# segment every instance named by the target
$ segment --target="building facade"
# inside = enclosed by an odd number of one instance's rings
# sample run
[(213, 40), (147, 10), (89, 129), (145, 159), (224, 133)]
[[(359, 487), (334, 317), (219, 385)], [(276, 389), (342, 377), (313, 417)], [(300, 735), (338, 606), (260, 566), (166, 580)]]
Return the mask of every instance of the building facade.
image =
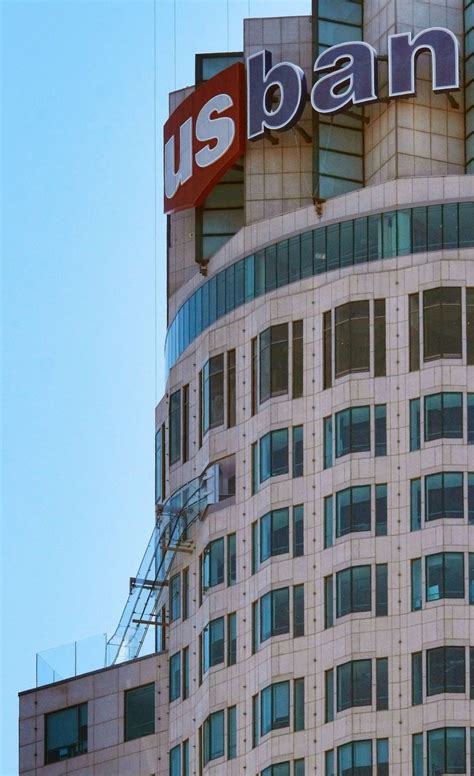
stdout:
[[(318, 0), (310, 17), (245, 20), (242, 53), (196, 56), (196, 86), (170, 95), (170, 114), (220, 73), (266, 49), (276, 62), (295, 62), (312, 84), (314, 59), (334, 45), (363, 40), (378, 50), (378, 100), (330, 115), (318, 114), (307, 100), (297, 121), (286, 132), (266, 129), (261, 139), (246, 141), (244, 152), (195, 205), (169, 214), (167, 392), (156, 409), (156, 529), (146, 573), (136, 575), (125, 628), (115, 633), (113, 665), (20, 694), (20, 773), (41, 776), (202, 776), (226, 774), (257, 776), (437, 776), (474, 773), (474, 281), (473, 77), (474, 3)], [(416, 61), (417, 95), (389, 99), (388, 36), (431, 28), (449, 29), (460, 42), (461, 87), (443, 94), (433, 91), (434, 55), (424, 52)], [(155, 653), (138, 657), (147, 628), (156, 633)], [(271, 91), (267, 107), (270, 114), (282, 95)]]

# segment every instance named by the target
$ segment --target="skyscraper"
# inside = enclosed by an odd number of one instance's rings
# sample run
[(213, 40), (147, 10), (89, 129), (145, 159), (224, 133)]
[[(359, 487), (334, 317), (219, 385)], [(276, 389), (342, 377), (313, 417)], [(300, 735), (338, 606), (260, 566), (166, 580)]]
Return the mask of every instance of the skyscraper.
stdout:
[[(108, 641), (108, 666), (20, 694), (20, 773), (167, 776), (246, 774), (253, 776), (436, 776), (474, 773), (474, 635), (471, 623), (474, 598), (474, 250), (473, 114), (474, 3), (314, 1), (312, 16), (245, 20), (242, 52), (196, 55), (196, 85), (170, 94), (170, 117), (165, 127), (164, 208), (168, 215), (168, 316), (166, 393), (156, 410), (156, 525), (115, 635)], [(151, 633), (154, 651), (141, 655)]]

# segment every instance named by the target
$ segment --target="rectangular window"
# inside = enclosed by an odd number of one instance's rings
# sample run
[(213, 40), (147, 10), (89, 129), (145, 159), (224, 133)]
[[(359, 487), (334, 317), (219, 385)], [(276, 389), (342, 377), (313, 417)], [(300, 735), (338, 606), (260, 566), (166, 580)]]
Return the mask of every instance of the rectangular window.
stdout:
[(208, 430), (219, 426), (224, 423), (224, 354), (220, 354), (207, 361), (201, 373), (202, 394), (201, 423), (202, 435), (206, 434)]
[(386, 329), (385, 306), (385, 299), (376, 299), (374, 302), (374, 377), (386, 376)]
[(446, 473), (433, 474), (425, 477), (425, 521), (427, 522), (444, 518), (463, 518), (464, 501), (463, 498), (463, 474), (458, 472), (448, 472)]
[(189, 384), (184, 385), (182, 390), (183, 394), (182, 428), (182, 458), (183, 462), (187, 462), (189, 459), (189, 432), (190, 434), (189, 425)]
[(462, 358), (461, 289), (453, 287), (440, 287), (423, 292), (424, 344), (424, 360), (427, 361), (440, 358)]
[(336, 537), (338, 538), (353, 532), (371, 531), (371, 488), (368, 484), (367, 486), (355, 486), (344, 489), (336, 494)]
[(376, 661), (376, 706), (377, 710), (388, 710), (389, 706), (389, 693), (388, 670), (388, 658), (378, 658)]
[(228, 707), (227, 714), (227, 759), (230, 760), (235, 759), (237, 755), (237, 706)]
[(389, 743), (388, 739), (377, 739), (376, 745), (377, 763), (377, 767), (376, 776), (389, 776)]
[(288, 453), (288, 429), (286, 428), (270, 432), (261, 438), (259, 448), (259, 463), (260, 481), (261, 483), (271, 477), (287, 473), (289, 472)]
[(259, 737), (260, 726), (259, 721), (259, 695), (257, 694), (252, 697), (252, 748), (254, 748), (258, 745)]
[(415, 451), (420, 449), (421, 443), (420, 407), (420, 399), (418, 398), (410, 400), (410, 451)]
[(171, 465), (180, 460), (181, 456), (181, 391), (179, 390), (171, 394), (169, 402), (169, 460)]
[(335, 772), (334, 761), (334, 750), (329, 750), (325, 752), (325, 776), (336, 776)]
[[(79, 705), (52, 712), (45, 716), (45, 761), (46, 765), (87, 753), (88, 727), (88, 709), (87, 702)], [(139, 732), (132, 738), (147, 734)], [(154, 725), (154, 707), (153, 709), (153, 727)]]
[(258, 443), (256, 442), (251, 444), (251, 495), (255, 495), (258, 491), (259, 479), (259, 469), (258, 465), (259, 461), (258, 454)]
[(293, 586), (293, 637), (297, 637), (304, 636), (304, 584)]
[(387, 536), (387, 485), (385, 484), (375, 485), (375, 530), (376, 536)]
[(182, 746), (178, 745), (169, 751), (169, 770), (170, 776), (182, 776), (181, 765), (181, 747)]
[(261, 563), (269, 559), (270, 557), (288, 553), (289, 551), (289, 510), (286, 508), (274, 510), (264, 515), (260, 520), (260, 529), (259, 546), (260, 552), (259, 561)]
[(347, 614), (371, 610), (371, 569), (370, 565), (352, 567), (336, 573), (336, 580), (337, 618), (341, 617)]
[(285, 681), (277, 683), (271, 684), (260, 693), (260, 728), (262, 737), (272, 730), (289, 727), (290, 721), (290, 681)]
[(329, 496), (324, 498), (324, 549), (331, 547), (333, 544), (334, 529), (333, 524), (333, 496)]
[(466, 351), (467, 365), (474, 365), (474, 288), (466, 288)]
[(301, 477), (304, 473), (304, 455), (303, 432), (303, 426), (301, 425), (293, 427), (293, 436), (292, 440), (293, 444), (293, 470), (292, 474), (293, 478)]
[(182, 776), (190, 776), (189, 750), (189, 739), (186, 739), (182, 745)]
[(293, 557), (299, 557), (304, 555), (304, 509), (303, 505), (298, 505), (293, 508)]
[(209, 622), (204, 629), (202, 635), (202, 672), (203, 676), (211, 667), (224, 663), (224, 617), (219, 617)]
[(182, 695), (183, 701), (189, 697), (189, 647), (185, 647), (182, 651)]
[(468, 473), (468, 525), (474, 525), (474, 473)]
[(417, 478), (410, 481), (410, 531), (416, 531), (421, 530), (421, 479)]
[(259, 525), (258, 521), (252, 522), (251, 532), (251, 570), (253, 575), (258, 571), (259, 565), (259, 543), (258, 539)]
[(289, 633), (290, 625), (289, 598), (289, 588), (287, 587), (271, 591), (260, 598), (260, 609), (259, 613), (260, 625), (260, 641), (261, 643), (271, 637)]
[(294, 732), (302, 731), (305, 727), (304, 720), (304, 708), (305, 704), (304, 693), (304, 678), (299, 678), (294, 680), (294, 696), (293, 700), (294, 710), (294, 722), (293, 724)]
[(124, 702), (124, 707), (125, 729), (124, 740), (129, 741), (155, 732), (155, 687), (154, 682), (150, 684), (135, 688), (125, 691)]
[(416, 558), (411, 561), (411, 611), (419, 611), (422, 607), (422, 573), (421, 558)]
[(364, 301), (347, 303), (336, 308), (335, 313), (335, 376), (339, 377), (349, 373), (369, 371), (370, 367), (369, 322), (369, 301)]
[(465, 684), (466, 669), (465, 660), (465, 647), (440, 647), (426, 651), (427, 670), (427, 695), (431, 696), (443, 693), (465, 693), (466, 689)]
[(339, 712), (349, 708), (370, 705), (372, 704), (372, 661), (370, 660), (360, 660), (350, 661), (337, 667), (337, 711)]
[(259, 337), (259, 399), (261, 403), (272, 397), (288, 393), (288, 323), (270, 327), (261, 333)]
[(427, 736), (428, 758), (428, 772), (429, 776), (437, 776), (437, 774), (466, 774), (466, 743), (465, 728), (448, 727), (428, 731)]
[(251, 413), (253, 417), (257, 411), (257, 402), (258, 380), (258, 369), (257, 346), (257, 336), (251, 340)]
[(231, 666), (237, 663), (237, 623), (236, 614), (235, 612), (228, 615), (227, 620), (227, 665)]
[(425, 440), (426, 442), (442, 438), (463, 438), (463, 418), (462, 393), (447, 392), (429, 395), (425, 397)]
[(409, 295), (409, 371), (417, 371), (420, 367), (420, 332), (419, 309), (419, 293)]
[(165, 429), (164, 423), (155, 435), (155, 503), (160, 503), (164, 500), (165, 496)]
[(468, 444), (474, 444), (474, 393), (467, 393), (467, 419), (468, 429), (467, 438)]
[(348, 743), (337, 748), (338, 764), (338, 772), (339, 776), (353, 775), (362, 776), (371, 776), (372, 772), (372, 740), (362, 740)]
[[(469, 647), (469, 660), (470, 666), (469, 670), (470, 676), (470, 692), (469, 694), (470, 700), (474, 700), (474, 647)], [(474, 755), (474, 751), (472, 748), (471, 751)]]
[(412, 736), (412, 776), (424, 776), (423, 769), (423, 733), (419, 733)]
[(386, 409), (386, 405), (375, 405), (375, 457), (385, 456), (387, 453), (387, 430)]
[(299, 320), (292, 323), (292, 333), (293, 337), (292, 346), (292, 395), (294, 399), (303, 397), (303, 321)]
[(388, 616), (388, 564), (376, 564), (376, 616)]
[(169, 584), (169, 612), (170, 622), (173, 622), (177, 620), (181, 617), (181, 576), (179, 573), (171, 577)]
[(181, 695), (181, 653), (177, 652), (169, 658), (169, 698), (170, 702), (179, 699)]
[(224, 710), (209, 715), (204, 722), (203, 727), (203, 761), (204, 767), (209, 762), (220, 757), (224, 756), (225, 752), (224, 745)]
[(220, 538), (209, 543), (204, 550), (202, 558), (202, 571), (203, 589), (206, 590), (224, 582), (224, 538)]
[(437, 553), (426, 557), (426, 600), (429, 601), (439, 600), (445, 598), (464, 598), (465, 593), (464, 588), (464, 557), (463, 553)]
[(329, 670), (325, 671), (325, 724), (334, 720), (334, 669)]
[[(333, 466), (333, 443), (332, 420), (332, 416), (328, 416), (330, 417), (324, 418), (323, 425), (324, 451), (323, 455), (324, 457), (324, 470)], [(473, 441), (474, 439), (474, 410), (473, 412)], [(473, 406), (474, 408), (474, 401)]]
[(331, 311), (328, 311), (323, 314), (323, 389), (331, 388), (332, 382), (332, 336)]
[(325, 622), (325, 627), (326, 629), (333, 626), (334, 622), (334, 614), (333, 591), (333, 576), (331, 575), (324, 578), (324, 594), (325, 608), (324, 612)]
[(231, 586), (235, 585), (237, 580), (236, 563), (236, 534), (234, 533), (227, 536), (227, 586)]
[(189, 568), (187, 567), (183, 569), (182, 576), (182, 619), (185, 620), (188, 618), (189, 614)]
[(230, 428), (236, 425), (236, 352), (234, 348), (233, 350), (228, 351), (227, 356), (227, 427)]
[(422, 667), (422, 652), (417, 652), (412, 654), (411, 661), (412, 687), (412, 704), (413, 706), (422, 704), (423, 700), (423, 690)]
[(336, 457), (338, 458), (348, 454), (365, 451), (370, 451), (370, 406), (348, 408), (340, 412), (336, 413), (335, 419), (336, 427)]

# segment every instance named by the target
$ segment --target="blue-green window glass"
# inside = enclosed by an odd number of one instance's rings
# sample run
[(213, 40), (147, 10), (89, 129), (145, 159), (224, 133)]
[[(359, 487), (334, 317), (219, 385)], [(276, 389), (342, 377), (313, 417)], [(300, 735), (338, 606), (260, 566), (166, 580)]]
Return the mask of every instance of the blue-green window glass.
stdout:
[(430, 441), (441, 438), (463, 438), (463, 416), (462, 393), (447, 392), (445, 393), (434, 394), (425, 397), (425, 441)]
[(295, 759), (293, 766), (293, 776), (305, 776), (305, 762), (303, 758), (300, 759), (296, 760)]
[(426, 655), (427, 691), (427, 695), (431, 696), (443, 693), (460, 693), (464, 694), (466, 691), (466, 669), (465, 648), (454, 646), (444, 646), (438, 648), (427, 650)]
[(181, 574), (177, 574), (170, 578), (169, 586), (170, 616), (170, 622), (175, 621), (180, 618), (181, 614)]
[(288, 727), (290, 723), (290, 684), (288, 680), (270, 685), (260, 693), (260, 701), (261, 735), (265, 735), (272, 730)]
[(376, 564), (376, 573), (375, 610), (376, 616), (388, 616), (388, 564)]
[(224, 662), (224, 616), (210, 621), (203, 631), (202, 646), (202, 673), (204, 674), (212, 667)]
[(251, 494), (254, 495), (258, 492), (259, 478), (259, 464), (258, 447), (258, 443), (253, 443), (251, 446)]
[(372, 742), (369, 740), (361, 741), (351, 742), (337, 748), (338, 772), (338, 776), (354, 776), (355, 773), (358, 776), (372, 776)]
[(417, 531), (421, 529), (421, 478), (415, 478), (410, 481), (410, 531)]
[(336, 588), (337, 616), (338, 618), (351, 613), (371, 611), (371, 569), (370, 565), (364, 565), (362, 566), (355, 566), (341, 571), (336, 574)]
[(469, 567), (469, 603), (474, 605), (474, 553), (469, 553), (468, 559)]
[(423, 689), (422, 666), (423, 665), (422, 658), (422, 652), (417, 652), (412, 654), (411, 659), (411, 663), (412, 703), (413, 706), (422, 704), (423, 700)]
[(325, 672), (325, 724), (334, 720), (334, 669), (330, 669)]
[[(332, 416), (328, 416), (330, 417), (324, 418), (323, 425), (324, 449), (324, 468), (326, 469), (332, 467), (333, 463), (333, 453), (332, 449), (333, 445), (332, 418)], [(473, 428), (473, 440), (474, 438), (474, 426)], [(474, 408), (474, 401), (473, 406)], [(474, 410), (473, 415), (474, 417)]]
[(258, 745), (260, 729), (259, 716), (259, 695), (257, 694), (252, 697), (252, 748), (254, 748)]
[(469, 472), (468, 477), (468, 521), (469, 525), (474, 525), (474, 474)]
[(473, 246), (474, 240), (474, 202), (467, 202), (465, 203), (459, 203), (458, 209), (459, 215), (459, 246), (460, 248)]
[(420, 449), (421, 440), (420, 419), (420, 399), (418, 398), (410, 400), (410, 451), (415, 451)]
[(386, 409), (386, 405), (375, 405), (375, 457), (384, 456), (387, 454), (387, 428)]
[(474, 394), (470, 393), (467, 396), (467, 438), (468, 444), (474, 444)]
[(179, 652), (171, 656), (169, 660), (169, 696), (170, 702), (171, 702), (181, 697), (181, 653)]
[(370, 531), (371, 525), (371, 488), (368, 484), (367, 486), (356, 486), (344, 489), (336, 494), (336, 537), (340, 537), (353, 532)]
[(299, 557), (304, 555), (304, 509), (303, 505), (298, 505), (293, 508), (293, 557)]
[(294, 638), (304, 636), (304, 630), (305, 620), (304, 615), (305, 611), (304, 604), (304, 584), (293, 586), (293, 634)]
[(261, 403), (272, 397), (288, 393), (288, 357), (289, 353), (288, 330), (288, 323), (271, 326), (259, 334), (259, 399)]
[(224, 423), (224, 354), (220, 354), (207, 361), (202, 370), (201, 375), (201, 428), (203, 436), (209, 429), (217, 427)]
[(388, 658), (378, 658), (376, 661), (376, 706), (377, 710), (387, 710), (389, 707), (389, 692), (388, 669)]
[(189, 739), (186, 739), (182, 745), (182, 776), (190, 776), (189, 750)]
[[(45, 765), (87, 753), (88, 723), (88, 708), (86, 703), (49, 713), (45, 717)], [(140, 720), (138, 719), (135, 725), (133, 719), (130, 725), (131, 739), (148, 733), (140, 732)], [(154, 727), (154, 705), (152, 721)]]
[(412, 776), (424, 776), (423, 771), (423, 733), (419, 733), (412, 736)]
[(299, 280), (301, 277), (301, 256), (300, 235), (299, 235), (289, 238), (288, 244), (289, 258), (289, 283)]
[(227, 535), (227, 585), (230, 587), (237, 583), (237, 562), (236, 539), (236, 534), (235, 533)]
[(340, 412), (336, 413), (336, 457), (341, 457), (347, 454), (370, 450), (370, 406), (349, 408)]
[(333, 580), (333, 576), (331, 575), (324, 578), (324, 623), (326, 629), (333, 626), (334, 622)]
[(294, 714), (293, 725), (294, 733), (305, 729), (304, 715), (305, 702), (304, 695), (304, 678), (299, 678), (294, 680), (293, 697), (293, 710)]
[(341, 267), (350, 266), (353, 264), (354, 256), (354, 226), (352, 221), (347, 222), (340, 223), (340, 259)]
[(179, 744), (170, 750), (169, 757), (169, 766), (170, 776), (182, 776), (181, 765), (181, 747)]
[(377, 536), (387, 536), (387, 485), (385, 484), (375, 485), (375, 532)]
[(377, 776), (389, 776), (389, 743), (388, 739), (377, 739), (376, 746), (377, 768)]
[(224, 743), (224, 710), (209, 715), (204, 722), (203, 729), (203, 755), (204, 765), (213, 760), (223, 756), (225, 752)]
[(335, 772), (334, 763), (334, 750), (330, 750), (325, 752), (325, 776), (336, 776)]
[(292, 451), (293, 459), (293, 469), (292, 474), (293, 478), (301, 477), (304, 473), (304, 455), (303, 432), (303, 425), (293, 427), (292, 434), (292, 441), (293, 447)]
[(251, 562), (252, 574), (256, 573), (259, 567), (259, 524), (257, 520), (252, 524), (251, 547)]
[(436, 776), (439, 774), (466, 774), (466, 739), (465, 728), (451, 727), (446, 727), (428, 731), (427, 736), (428, 760), (428, 776)]
[(350, 661), (337, 667), (337, 711), (339, 712), (349, 708), (370, 705), (372, 704), (372, 661), (370, 660), (360, 660)]
[(333, 497), (329, 496), (324, 499), (324, 547), (325, 549), (333, 545), (333, 537), (334, 533), (333, 522)]
[(421, 558), (418, 558), (411, 560), (411, 611), (419, 611), (422, 607), (422, 567)]
[(397, 255), (406, 255), (410, 253), (412, 249), (411, 234), (411, 225), (412, 213), (411, 209), (404, 209), (396, 212), (397, 245)]
[(237, 710), (236, 706), (228, 707), (227, 714), (227, 759), (234, 759), (237, 755)]
[(271, 591), (265, 595), (260, 600), (260, 641), (263, 642), (269, 638), (289, 632), (289, 587)]
[(155, 685), (152, 683), (147, 685), (131, 689), (125, 692), (125, 733), (124, 737), (125, 741), (131, 740), (143, 736), (155, 733)]
[(443, 518), (463, 518), (464, 514), (463, 487), (463, 474), (459, 472), (447, 472), (445, 473), (433, 474), (425, 477), (425, 520), (427, 522)]
[(272, 511), (263, 516), (260, 520), (260, 562), (265, 562), (268, 558), (289, 552), (289, 510), (286, 508)]
[(206, 547), (203, 554), (203, 568), (202, 572), (203, 584), (204, 589), (210, 588), (224, 582), (224, 571), (225, 567), (224, 556), (225, 547), (224, 538), (220, 538), (209, 543)]
[(288, 429), (286, 428), (270, 432), (260, 439), (260, 458), (259, 462), (260, 476), (260, 482), (264, 482), (268, 478), (289, 472), (288, 458)]
[(426, 601), (433, 601), (445, 598), (464, 598), (465, 593), (464, 586), (464, 553), (437, 553), (426, 557)]
[(181, 456), (181, 391), (177, 390), (170, 396), (169, 405), (169, 457), (170, 465), (179, 460)]
[(261, 772), (260, 776), (290, 776), (290, 761), (284, 762), (269, 766), (263, 770)]
[(183, 701), (189, 697), (189, 647), (187, 647), (182, 650), (182, 693)]
[(235, 664), (237, 660), (237, 617), (235, 612), (228, 615), (227, 620), (227, 665), (230, 666)]
[(319, 274), (325, 271), (327, 267), (326, 262), (326, 232), (321, 230), (315, 230), (313, 233), (313, 251), (314, 255), (313, 272), (315, 274)]

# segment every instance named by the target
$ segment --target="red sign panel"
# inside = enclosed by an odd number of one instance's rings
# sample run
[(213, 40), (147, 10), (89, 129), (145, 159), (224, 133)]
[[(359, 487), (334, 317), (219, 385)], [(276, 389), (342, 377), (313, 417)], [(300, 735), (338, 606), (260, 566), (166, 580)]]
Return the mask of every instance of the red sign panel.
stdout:
[(245, 128), (245, 69), (243, 63), (236, 63), (197, 87), (193, 93), (181, 103), (169, 118), (164, 127), (164, 213), (170, 213), (199, 206), (222, 176), (245, 152), (246, 135)]

